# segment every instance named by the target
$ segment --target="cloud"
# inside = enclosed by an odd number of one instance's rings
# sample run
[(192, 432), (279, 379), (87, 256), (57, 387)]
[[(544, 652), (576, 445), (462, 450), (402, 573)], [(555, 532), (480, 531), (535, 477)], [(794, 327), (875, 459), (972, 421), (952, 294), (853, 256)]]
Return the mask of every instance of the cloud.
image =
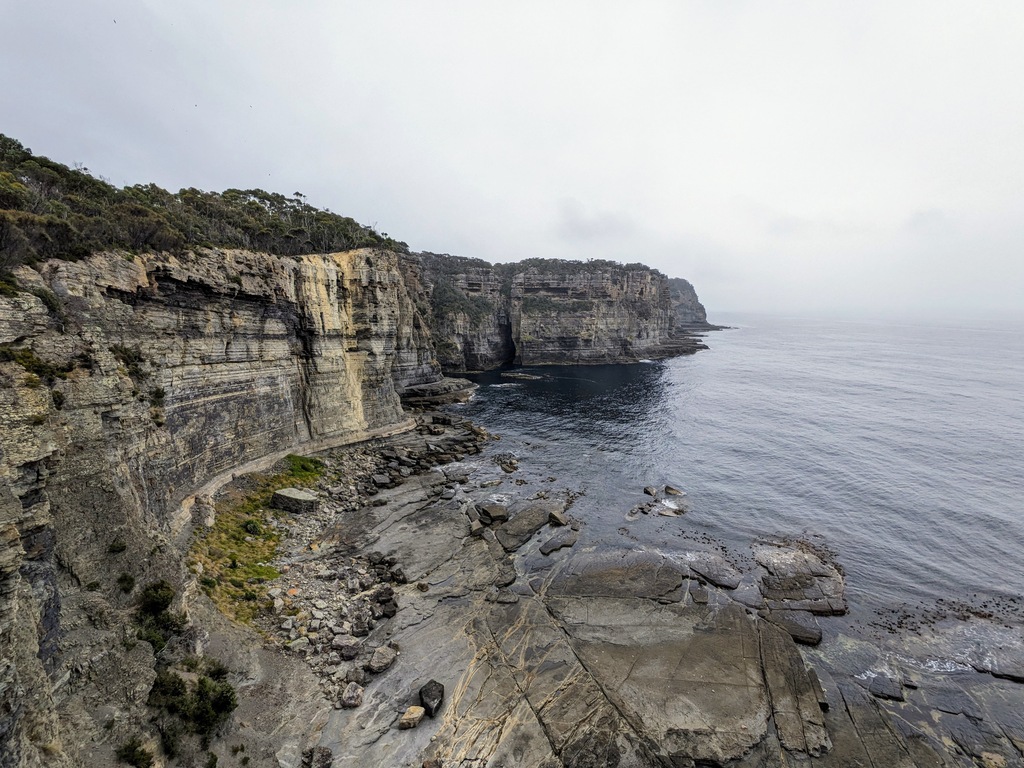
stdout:
[(1024, 173), (1024, 94), (1015, 79), (1024, 66), (1019, 38), (1024, 6), (1006, 4), (978, 9), (951, 2), (758, 4), (600, 3), (326, 2), (101, 0), (92, 4), (39, 0), (5, 9), (0, 130), (65, 163), (81, 162), (119, 184), (153, 181), (169, 188), (261, 187), (287, 194), (299, 189), (314, 203), (357, 218), (420, 248), (504, 261), (531, 256), (645, 261), (667, 273), (691, 278), (709, 307), (876, 312), (901, 301), (944, 312), (959, 273), (971, 291), (957, 300), (978, 309), (1024, 307), (1024, 289), (1015, 286), (1024, 239), (1024, 202), (1018, 188)]
[(620, 241), (636, 233), (636, 227), (628, 216), (606, 212), (587, 212), (578, 201), (570, 199), (561, 201), (555, 230), (561, 238), (571, 241)]

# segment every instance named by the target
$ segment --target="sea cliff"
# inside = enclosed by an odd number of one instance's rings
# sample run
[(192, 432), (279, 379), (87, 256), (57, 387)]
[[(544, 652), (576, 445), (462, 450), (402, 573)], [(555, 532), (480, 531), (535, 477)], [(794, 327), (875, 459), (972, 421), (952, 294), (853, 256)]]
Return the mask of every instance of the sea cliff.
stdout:
[(705, 347), (691, 332), (707, 328), (706, 315), (690, 283), (672, 284), (665, 275), (642, 264), (623, 264), (602, 260), (576, 262), (553, 259), (529, 259), (516, 263), (492, 265), (480, 260), (423, 254), (424, 275), (431, 284), (432, 325), (439, 360), (446, 371), (488, 370), (508, 364), (529, 365), (616, 363), (686, 354)]
[(640, 265), (546, 263), (524, 267), (478, 268), (469, 260), (404, 253), (377, 247), (320, 255), (276, 255), (243, 249), (215, 248), (152, 252), (100, 251), (78, 260), (51, 259), (11, 269), (0, 302), (0, 600), (0, 766), (82, 764), (99, 724), (81, 713), (105, 706), (114, 718), (142, 718), (158, 664), (149, 644), (136, 642), (137, 584), (168, 583), (177, 595), (173, 608), (189, 612), (197, 575), (184, 567), (191, 537), (214, 519), (213, 492), (237, 474), (267, 468), (289, 453), (307, 454), (410, 429), (415, 424), (402, 399), (420, 404), (464, 396), (470, 383), (443, 377), (442, 362), (452, 371), (501, 365), (624, 361), (690, 351), (700, 346), (693, 338), (676, 336), (665, 276)]
[(117, 669), (132, 701), (144, 700), (152, 677), (152, 657), (122, 643), (134, 598), (112, 583), (119, 575), (142, 583), (161, 578), (181, 584), (183, 551), (197, 517), (209, 515), (207, 494), (232, 473), (270, 464), (289, 452), (306, 453), (412, 427), (399, 395), (408, 388), (442, 381), (426, 325), (403, 277), (402, 254), (376, 249), (294, 258), (236, 250), (211, 249), (177, 254), (102, 252), (77, 262), (54, 260), (13, 272), (23, 290), (0, 297), (0, 651), (0, 737), (3, 766), (59, 763), (57, 714), (77, 711), (69, 701)]

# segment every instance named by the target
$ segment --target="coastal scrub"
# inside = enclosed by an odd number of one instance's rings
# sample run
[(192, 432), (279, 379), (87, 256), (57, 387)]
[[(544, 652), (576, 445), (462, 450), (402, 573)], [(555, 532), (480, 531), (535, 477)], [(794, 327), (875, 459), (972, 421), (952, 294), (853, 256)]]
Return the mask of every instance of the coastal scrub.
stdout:
[(325, 471), (324, 463), (314, 458), (290, 455), (283, 460), (283, 470), (271, 475), (251, 475), (244, 479), (244, 487), (233, 487), (216, 502), (214, 525), (197, 535), (190, 552), (189, 563), (193, 571), (199, 574), (199, 585), (223, 613), (237, 621), (249, 623), (262, 608), (262, 591), (258, 586), (279, 577), (281, 573), (269, 564), (274, 561), (282, 535), (282, 527), (289, 525), (289, 513), (270, 508), (270, 502), (274, 491), (291, 486), (309, 486), (315, 483)]

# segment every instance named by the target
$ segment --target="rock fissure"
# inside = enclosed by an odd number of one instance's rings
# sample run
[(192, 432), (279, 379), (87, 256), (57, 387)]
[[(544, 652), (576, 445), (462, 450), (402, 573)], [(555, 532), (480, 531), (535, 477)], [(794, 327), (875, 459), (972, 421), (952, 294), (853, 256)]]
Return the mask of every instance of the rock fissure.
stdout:
[[(515, 674), (511, 670), (517, 669), (504, 654), (501, 649), (501, 644), (491, 627), (487, 624), (493, 645), (495, 654), (499, 654), (510, 672), (510, 676), (523, 701), (526, 703), (543, 733), (553, 753), (558, 755), (560, 751), (549, 729), (526, 689), (522, 685)], [(511, 721), (511, 717), (506, 717), (502, 724), (502, 732)], [(510, 708), (509, 715), (514, 711)], [(498, 738), (499, 744), (502, 738)]]

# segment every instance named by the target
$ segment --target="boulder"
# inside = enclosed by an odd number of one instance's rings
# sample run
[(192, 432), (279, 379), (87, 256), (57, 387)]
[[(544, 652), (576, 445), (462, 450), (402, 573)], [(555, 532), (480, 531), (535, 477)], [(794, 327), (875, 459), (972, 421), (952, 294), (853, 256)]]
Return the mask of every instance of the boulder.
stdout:
[(564, 510), (556, 509), (552, 509), (549, 513), (549, 517), (548, 521), (551, 526), (565, 526), (569, 525), (569, 519)]
[(667, 484), (664, 488), (664, 492), (666, 495), (681, 496), (687, 495), (684, 492)]
[(340, 701), (342, 707), (347, 708), (355, 708), (362, 704), (364, 688), (355, 682), (350, 682), (343, 691)]
[(476, 505), (476, 509), (483, 524), (491, 524), (497, 522), (503, 522), (508, 520), (509, 516), (508, 508), (502, 504), (491, 502)]
[(844, 593), (845, 585), (843, 576), (837, 567), (806, 547), (799, 544), (765, 544), (754, 548), (754, 560), (768, 572), (760, 579), (760, 589), (769, 608), (807, 611), (819, 615), (842, 615), (847, 609)]
[(569, 528), (565, 528), (540, 546), (540, 553), (546, 556), (558, 550), (573, 546), (576, 542), (578, 538), (578, 532)]
[(297, 514), (312, 514), (317, 512), (319, 508), (319, 500), (315, 494), (305, 490), (294, 488), (283, 488), (274, 492), (271, 501), (271, 507)]
[(732, 590), (737, 588), (741, 580), (741, 574), (720, 555), (712, 553), (700, 553), (692, 556), (689, 560), (690, 569), (701, 576), (709, 582), (718, 587)]
[(647, 486), (642, 490), (645, 494), (656, 498), (658, 493), (656, 488), (652, 486)]
[(549, 521), (550, 515), (553, 511), (563, 512), (565, 507), (564, 502), (549, 500), (535, 500), (517, 506), (510, 520), (497, 529), (495, 534), (497, 539), (505, 550), (510, 552), (518, 549)]
[(904, 701), (903, 687), (900, 682), (887, 676), (881, 675), (872, 678), (868, 690), (874, 697), (900, 702)]
[(342, 660), (352, 660), (357, 656), (361, 646), (360, 641), (352, 635), (348, 634), (342, 634), (334, 637), (331, 644), (331, 648), (338, 653)]
[(413, 705), (407, 709), (400, 719), (399, 724), (399, 729), (411, 729), (417, 727), (424, 717), (425, 711), (423, 707)]
[(391, 667), (397, 657), (397, 652), (392, 648), (388, 646), (379, 646), (373, 653), (369, 661), (366, 663), (365, 668), (372, 673), (380, 673)]
[(777, 610), (775, 611), (759, 611), (760, 615), (767, 620), (775, 624), (784, 630), (797, 642), (805, 645), (816, 646), (821, 642), (822, 632), (813, 614), (803, 611)]
[(443, 685), (437, 681), (432, 679), (422, 686), (419, 691), (419, 698), (422, 706), (426, 712), (430, 717), (434, 717), (439, 710), (443, 701), (445, 689)]

